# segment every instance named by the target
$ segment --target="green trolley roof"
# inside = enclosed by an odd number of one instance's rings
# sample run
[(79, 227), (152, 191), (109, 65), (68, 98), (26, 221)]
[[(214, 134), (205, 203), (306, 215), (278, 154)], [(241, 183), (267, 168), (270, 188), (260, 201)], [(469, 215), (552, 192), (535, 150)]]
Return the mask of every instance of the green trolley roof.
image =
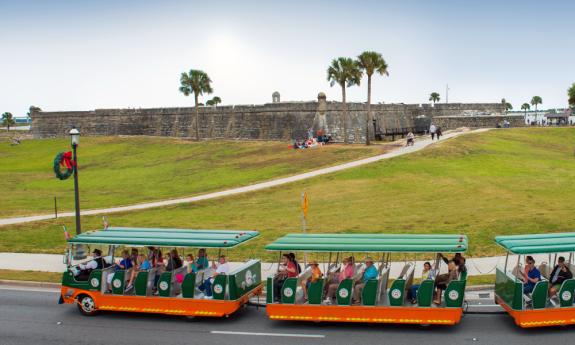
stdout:
[(468, 244), (467, 236), (463, 235), (446, 235), (400, 234), (289, 234), (267, 245), (266, 250), (285, 251), (304, 251), (327, 252), (463, 252), (467, 250)]
[(575, 232), (569, 233), (555, 233), (543, 234), (523, 235), (497, 236), (495, 239), (496, 243), (503, 247), (508, 251), (514, 254), (527, 254), (546, 253), (569, 252), (575, 251)]
[(159, 228), (137, 228), (109, 227), (108, 229), (92, 231), (80, 234), (68, 240), (69, 243), (76, 244), (96, 244), (119, 245), (144, 246), (171, 247), (195, 247), (218, 248), (231, 248), (243, 243), (259, 235), (259, 231), (233, 230), (202, 230)]

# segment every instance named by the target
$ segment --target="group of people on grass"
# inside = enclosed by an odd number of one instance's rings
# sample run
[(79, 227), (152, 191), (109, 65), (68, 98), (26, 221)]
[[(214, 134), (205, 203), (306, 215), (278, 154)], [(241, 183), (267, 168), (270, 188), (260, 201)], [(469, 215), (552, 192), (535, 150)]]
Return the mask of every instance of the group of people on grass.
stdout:
[[(572, 279), (573, 275), (563, 256), (559, 256), (557, 263), (549, 276), (549, 288), (548, 293), (550, 298), (555, 297), (560, 289), (563, 282), (568, 279)], [(536, 267), (534, 258), (531, 256), (526, 256), (525, 265), (523, 272), (519, 271), (517, 272), (518, 276), (523, 282), (523, 292), (527, 294), (532, 293), (538, 281), (541, 281), (542, 277), (540, 270)]]
[(215, 261), (210, 267), (206, 249), (200, 248), (196, 259), (192, 253), (187, 254), (185, 262), (180, 256), (176, 248), (171, 249), (167, 255), (162, 255), (161, 249), (154, 247), (148, 247), (148, 254), (140, 253), (137, 247), (130, 250), (124, 249), (121, 253), (121, 259), (115, 264), (110, 263), (103, 257), (100, 249), (94, 249), (92, 259), (86, 263), (78, 265), (79, 270), (76, 275), (76, 280), (87, 280), (93, 270), (114, 266), (113, 272), (108, 275), (106, 280), (108, 293), (112, 291), (112, 283), (115, 272), (119, 270), (131, 270), (125, 289), (126, 292), (132, 289), (138, 273), (144, 271), (148, 271), (155, 268), (156, 272), (153, 291), (156, 293), (159, 279), (162, 272), (171, 272), (179, 269), (185, 266), (184, 272), (176, 274), (175, 278), (178, 283), (182, 283), (186, 273), (196, 273), (200, 271), (211, 269), (208, 275), (199, 286), (198, 289), (208, 298), (212, 298), (212, 286), (214, 278), (220, 274), (227, 274), (229, 271), (229, 265), (224, 255), (219, 256), (217, 264)]
[(324, 134), (320, 129), (314, 137), (313, 133), (313, 129), (309, 129), (307, 133), (307, 138), (302, 140), (294, 140), (291, 147), (294, 149), (299, 149), (314, 148), (322, 146), (332, 141), (332, 137)]
[[(434, 303), (441, 304), (441, 292), (446, 290), (450, 282), (458, 279), (462, 273), (467, 271), (466, 264), (466, 259), (458, 252), (451, 260), (440, 254), (438, 258), (443, 260), (447, 264), (448, 272), (443, 274), (437, 274), (437, 270), (433, 268), (430, 262), (425, 262), (422, 274), (422, 280), (430, 279), (434, 281)], [(327, 281), (324, 287), (325, 300), (322, 302), (329, 305), (334, 303), (336, 293), (340, 283), (346, 279), (353, 279), (356, 275), (356, 266), (354, 256), (343, 258), (342, 265), (334, 273), (327, 276)], [(302, 270), (300, 265), (297, 261), (294, 253), (283, 254), (283, 256), (274, 280), (274, 300), (278, 303), (281, 299), (281, 294), (283, 285), (288, 278), (296, 278), (301, 274)], [(355, 306), (361, 304), (361, 296), (366, 284), (369, 280), (378, 278), (379, 273), (372, 258), (366, 257), (358, 279), (354, 282), (352, 302)], [(308, 290), (310, 285), (325, 276), (320, 269), (317, 261), (313, 260), (309, 264), (311, 271), (309, 277), (301, 282), (301, 287), (303, 291), (304, 303), (308, 300)], [(412, 304), (417, 304), (417, 292), (420, 286), (420, 284), (412, 285), (408, 291), (408, 298)]]

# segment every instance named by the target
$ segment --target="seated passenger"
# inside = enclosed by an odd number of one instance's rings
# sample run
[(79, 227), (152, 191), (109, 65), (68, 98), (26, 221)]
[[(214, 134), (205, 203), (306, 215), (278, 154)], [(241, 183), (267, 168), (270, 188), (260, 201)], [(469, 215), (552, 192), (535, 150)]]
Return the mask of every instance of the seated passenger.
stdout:
[(204, 270), (208, 268), (209, 268), (209, 264), (208, 257), (206, 251), (206, 249), (202, 248), (198, 250), (198, 256), (196, 261), (197, 269), (200, 270)]
[(376, 268), (373, 264), (373, 260), (368, 256), (365, 260), (365, 265), (366, 267), (363, 273), (361, 282), (357, 283), (355, 286), (353, 294), (353, 304), (357, 305), (361, 303), (361, 295), (366, 283), (371, 279), (376, 279), (378, 275), (378, 272)]
[(168, 255), (168, 258), (166, 267), (166, 271), (170, 272), (171, 271), (181, 268), (183, 265), (183, 263), (177, 251), (177, 249), (172, 249)]
[(344, 280), (353, 278), (355, 268), (355, 264), (353, 262), (353, 257), (344, 258), (342, 262), (342, 266), (339, 271), (339, 273), (329, 284), (327, 290), (327, 294), (324, 303), (331, 304), (335, 298), (335, 294), (338, 288), (340, 283)]
[[(123, 250), (122, 253), (122, 259), (118, 265), (116, 266), (115, 271), (120, 270), (127, 270), (133, 267), (133, 264), (130, 258), (130, 254), (129, 254), (128, 250)], [(115, 272), (113, 272), (108, 275), (107, 280), (108, 286), (108, 290), (110, 293), (112, 289), (111, 287), (111, 283), (115, 274)]]
[(131, 251), (130, 259), (131, 259), (133, 263), (136, 263), (138, 258), (138, 249), (136, 248), (132, 248)]
[(290, 261), (292, 261), (296, 267), (298, 275), (301, 274), (302, 271), (301, 266), (296, 259), (296, 257), (294, 253), (289, 253), (288, 256), (289, 254)]
[(197, 263), (195, 262), (193, 254), (188, 254), (186, 257), (187, 260), (186, 261), (187, 273), (196, 273), (198, 272)]
[(213, 294), (212, 289), (212, 285), (214, 281), (215, 277), (221, 274), (227, 274), (229, 271), (229, 266), (224, 255), (220, 255), (218, 265), (213, 261), (212, 266), (213, 271), (212, 276), (207, 279), (199, 286), (199, 290), (205, 293), (205, 299), (211, 299)]
[(560, 289), (563, 282), (568, 279), (572, 279), (573, 275), (569, 268), (565, 262), (565, 258), (562, 256), (558, 258), (558, 264), (554, 268), (550, 276), (550, 280), (549, 295), (551, 297), (555, 296)]
[(298, 277), (297, 269), (289, 254), (284, 254), (282, 257), (282, 261), (278, 267), (278, 271), (274, 280), (274, 297), (275, 301), (281, 301), (281, 290), (284, 283), (287, 278)]
[(92, 253), (93, 254), (92, 259), (88, 263), (84, 264), (78, 264), (79, 271), (75, 273), (76, 275), (75, 280), (88, 280), (91, 272), (95, 269), (102, 269), (109, 266), (105, 261), (105, 260), (102, 256), (101, 250), (95, 248)]
[(310, 262), (311, 270), (311, 275), (306, 281), (302, 281), (301, 284), (304, 294), (304, 298), (307, 302), (308, 296), (307, 292), (310, 285), (318, 280), (323, 277), (323, 274), (320, 269), (318, 263), (315, 259)]
[(147, 258), (144, 254), (138, 254), (136, 264), (133, 269), (125, 290), (130, 290), (133, 286), (133, 284), (138, 272), (145, 271), (147, 271), (151, 269), (151, 265)]
[(447, 289), (447, 287), (452, 280), (458, 280), (458, 267), (454, 260), (448, 260), (448, 273), (438, 275), (435, 281), (436, 289), (434, 299), (434, 303), (439, 305), (441, 303), (441, 299), (442, 291)]
[(527, 256), (525, 262), (525, 270), (521, 273), (522, 277), (521, 278), (524, 284), (523, 289), (524, 293), (532, 293), (535, 286), (537, 282), (541, 280), (541, 274), (539, 270), (535, 266), (535, 259), (531, 256)]
[(163, 265), (163, 261), (162, 252), (158, 248), (152, 247), (148, 247), (149, 251), (148, 256), (148, 260), (150, 263), (152, 267), (158, 267)]
[[(427, 280), (431, 280), (435, 279), (435, 270), (432, 269), (431, 266), (430, 262), (426, 262), (425, 261), (424, 266), (422, 273), (422, 281)], [(413, 284), (408, 292), (408, 299), (412, 299), (411, 300), (412, 305), (417, 303), (417, 292), (420, 286), (420, 284)]]

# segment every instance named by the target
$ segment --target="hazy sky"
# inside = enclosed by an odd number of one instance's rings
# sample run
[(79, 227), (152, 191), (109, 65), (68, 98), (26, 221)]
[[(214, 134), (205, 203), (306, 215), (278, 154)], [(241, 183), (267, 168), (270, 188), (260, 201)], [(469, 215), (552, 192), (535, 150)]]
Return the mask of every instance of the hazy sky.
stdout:
[[(279, 91), (283, 101), (315, 99), (319, 91), (325, 91), (329, 100), (340, 100), (340, 87), (330, 87), (326, 79), (326, 69), (333, 58), (340, 56), (354, 57), (366, 49), (381, 52), (389, 65), (390, 77), (375, 77), (373, 88), (373, 102), (425, 103), (431, 91), (437, 91), (445, 101), (445, 85), (449, 83), (449, 102), (498, 102), (503, 96), (517, 108), (536, 94), (543, 98), (543, 107), (565, 107), (566, 90), (575, 80), (575, 1), (447, 1), (310, 1), (215, 1), (80, 1), (52, 1), (0, 0), (0, 112), (10, 111), (17, 116), (24, 115), (31, 104), (46, 110), (85, 110), (98, 108), (188, 106), (193, 105), (193, 97), (185, 97), (178, 92), (180, 73), (192, 68), (205, 70), (213, 80), (214, 94), (221, 97), (224, 104), (254, 104), (270, 102), (272, 91)], [(349, 100), (365, 101), (367, 86), (349, 88)]]

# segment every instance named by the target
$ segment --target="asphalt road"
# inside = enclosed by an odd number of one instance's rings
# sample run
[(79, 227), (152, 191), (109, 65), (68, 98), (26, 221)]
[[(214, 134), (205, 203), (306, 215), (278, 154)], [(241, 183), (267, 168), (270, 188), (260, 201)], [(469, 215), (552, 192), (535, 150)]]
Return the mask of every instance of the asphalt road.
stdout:
[(460, 324), (454, 327), (434, 326), (425, 328), (421, 326), (324, 323), (319, 324), (296, 322), (268, 321), (263, 308), (247, 307), (228, 319), (203, 319), (190, 322), (182, 317), (144, 314), (104, 313), (94, 317), (83, 317), (73, 305), (57, 305), (57, 292), (31, 291), (0, 288), (0, 344), (43, 344), (106, 344), (203, 344), (265, 345), (272, 344), (395, 344), (420, 344), (425, 345), (444, 344), (503, 344), (507, 345), (548, 344), (572, 344), (575, 336), (575, 327), (564, 327), (530, 330), (523, 330), (515, 326), (511, 318), (503, 314), (477, 315), (466, 315)]

